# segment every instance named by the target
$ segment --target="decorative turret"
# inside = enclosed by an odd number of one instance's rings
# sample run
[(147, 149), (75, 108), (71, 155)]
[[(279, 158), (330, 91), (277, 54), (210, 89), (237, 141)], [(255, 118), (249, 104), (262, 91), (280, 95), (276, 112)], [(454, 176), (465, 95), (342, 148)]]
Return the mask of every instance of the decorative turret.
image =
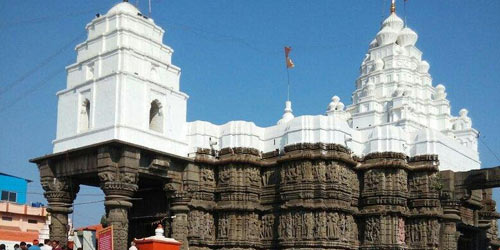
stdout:
[(285, 104), (284, 115), (283, 113), (282, 119), (281, 119), (276, 123), (279, 124), (284, 124), (290, 121), (294, 118), (294, 116), (292, 112), (292, 105), (291, 101), (286, 101)]
[(402, 29), (397, 39), (398, 44), (404, 47), (409, 45), (413, 46), (416, 44), (418, 37), (418, 35), (411, 29), (407, 27), (406, 27)]

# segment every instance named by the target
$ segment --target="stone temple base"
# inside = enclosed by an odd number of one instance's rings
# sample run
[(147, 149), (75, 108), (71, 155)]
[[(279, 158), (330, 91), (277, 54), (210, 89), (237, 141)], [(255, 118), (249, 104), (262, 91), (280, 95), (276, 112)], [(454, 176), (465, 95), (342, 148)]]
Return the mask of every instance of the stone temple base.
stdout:
[(263, 153), (251, 148), (225, 148), (217, 152), (207, 149), (200, 149), (194, 158), (184, 158), (159, 152), (118, 141), (111, 142), (34, 159), (40, 170), (41, 180), (51, 212), (61, 223), (51, 225), (51, 237), (64, 241), (68, 214), (72, 212), (67, 208), (77, 195), (79, 185), (100, 186), (106, 195), (106, 220), (115, 227), (115, 247), (126, 250), (131, 239), (149, 236), (159, 222), (166, 228), (166, 235), (183, 242), (182, 249), (200, 250), (213, 249), (359, 249), (423, 249), (498, 249), (496, 214), (491, 188), (499, 185), (500, 170), (479, 170), (464, 172), (439, 171), (439, 158), (435, 155), (423, 155), (409, 158), (405, 154), (389, 152), (373, 153), (361, 158), (352, 155), (347, 148), (334, 144), (299, 144), (286, 146), (283, 152)]

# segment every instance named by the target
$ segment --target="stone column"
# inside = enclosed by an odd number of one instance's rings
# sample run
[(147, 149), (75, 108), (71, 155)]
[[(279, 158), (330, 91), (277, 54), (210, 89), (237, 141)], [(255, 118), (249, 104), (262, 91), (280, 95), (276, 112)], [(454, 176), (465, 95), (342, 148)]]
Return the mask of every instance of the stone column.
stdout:
[(189, 210), (188, 203), (190, 202), (190, 198), (188, 197), (188, 193), (184, 192), (176, 192), (171, 195), (171, 201), (172, 201), (170, 210), (171, 210), (173, 220), (172, 221), (172, 238), (182, 242), (181, 250), (185, 250), (189, 249), (189, 244), (187, 236), (188, 236), (188, 216)]
[(51, 239), (59, 241), (61, 245), (67, 245), (69, 225), (68, 224), (68, 214), (73, 213), (72, 204), (79, 190), (79, 185), (69, 178), (63, 177), (56, 178), (53, 171), (46, 160), (45, 162), (39, 163), (38, 167), (40, 172), (42, 188), (45, 190), (44, 195), (48, 202), (48, 207), (47, 211), (51, 214), (50, 237)]
[(390, 152), (384, 152), (382, 153), (373, 153), (366, 156), (363, 163), (359, 169), (363, 171), (363, 177), (360, 204), (360, 215), (362, 223), (361, 249), (407, 249), (407, 244), (406, 240), (407, 232), (407, 201), (409, 196), (408, 191), (408, 167), (405, 154)]
[(110, 147), (104, 147), (99, 149), (98, 156), (98, 173), (101, 188), (105, 194), (106, 219), (109, 225), (113, 226), (113, 243), (115, 249), (127, 249), (129, 237), (128, 234), (128, 211), (132, 204), (130, 201), (138, 187), (138, 171), (140, 155), (138, 150), (131, 148), (123, 148), (119, 149)]
[(456, 250), (458, 247), (458, 239), (460, 234), (457, 230), (457, 223), (461, 221), (460, 212), (460, 201), (456, 199), (455, 194), (455, 182), (454, 173), (451, 171), (442, 171), (439, 173), (440, 179), (440, 197), (441, 205), (443, 213), (441, 221), (440, 244), (440, 249), (445, 250)]

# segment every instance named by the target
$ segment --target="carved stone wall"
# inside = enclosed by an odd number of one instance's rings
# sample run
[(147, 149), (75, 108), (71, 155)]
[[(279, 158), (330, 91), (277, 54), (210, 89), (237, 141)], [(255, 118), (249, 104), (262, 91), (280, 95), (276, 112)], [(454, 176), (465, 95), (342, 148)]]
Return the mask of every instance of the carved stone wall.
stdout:
[[(87, 152), (65, 157), (55, 156), (50, 160), (37, 160), (41, 175), (41, 181), (54, 220), (50, 229), (52, 238), (65, 242), (67, 231), (67, 217), (80, 184), (100, 185), (106, 196), (105, 204), (108, 222), (115, 228), (115, 247), (125, 250), (133, 235), (129, 235), (130, 220), (129, 210), (133, 204), (132, 199), (140, 198), (149, 189), (159, 196), (157, 202), (167, 211), (151, 210), (154, 215), (143, 214), (138, 206), (133, 212), (135, 222), (146, 217), (150, 221), (158, 220), (167, 227), (166, 235), (181, 241), (183, 250), (238, 249), (438, 249), (452, 250), (471, 249), (476, 250), (499, 246), (496, 221), (499, 217), (491, 190), (469, 190), (465, 184), (469, 179), (466, 173), (439, 172), (439, 161), (436, 155), (424, 155), (410, 158), (403, 154), (390, 152), (373, 153), (360, 158), (353, 156), (347, 148), (332, 144), (305, 144), (287, 145), (282, 152), (276, 151), (264, 153), (251, 148), (226, 148), (219, 151), (200, 149), (194, 159), (179, 159), (126, 145), (100, 146)], [(84, 170), (64, 169), (79, 166), (93, 159)], [(142, 235), (152, 234), (135, 228), (133, 232)], [(486, 179), (491, 186), (496, 180), (488, 175)]]
[[(361, 159), (352, 156), (349, 150), (339, 145), (311, 144), (298, 144), (285, 147), (284, 152), (261, 153), (249, 148), (225, 148), (218, 152), (210, 150), (199, 150), (194, 164), (190, 168), (184, 182), (193, 199), (189, 204), (189, 245), (198, 249), (309, 249), (313, 248), (334, 249), (456, 249), (459, 236), (457, 229), (458, 223), (472, 224), (479, 207), (446, 200), (438, 170), (439, 162), (436, 156), (428, 155), (409, 158), (405, 154), (391, 152), (370, 154)], [(484, 210), (482, 220), (491, 228), (496, 213), (490, 215)], [(461, 214), (464, 218), (459, 223), (449, 213)], [(493, 232), (489, 229), (489, 234), (491, 239)]]

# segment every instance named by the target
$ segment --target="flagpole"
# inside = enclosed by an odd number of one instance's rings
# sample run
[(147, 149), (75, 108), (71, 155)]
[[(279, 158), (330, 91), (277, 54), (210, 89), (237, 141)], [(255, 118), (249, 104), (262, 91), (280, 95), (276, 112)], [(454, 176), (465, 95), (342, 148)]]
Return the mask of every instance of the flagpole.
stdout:
[(287, 89), (287, 101), (290, 101), (290, 82), (289, 69), (290, 68), (286, 67), (287, 71), (287, 78), (288, 82)]
[(406, 7), (406, 2), (408, 1), (404, 0), (403, 0), (404, 4), (404, 19), (405, 27), (407, 27), (407, 22)]

